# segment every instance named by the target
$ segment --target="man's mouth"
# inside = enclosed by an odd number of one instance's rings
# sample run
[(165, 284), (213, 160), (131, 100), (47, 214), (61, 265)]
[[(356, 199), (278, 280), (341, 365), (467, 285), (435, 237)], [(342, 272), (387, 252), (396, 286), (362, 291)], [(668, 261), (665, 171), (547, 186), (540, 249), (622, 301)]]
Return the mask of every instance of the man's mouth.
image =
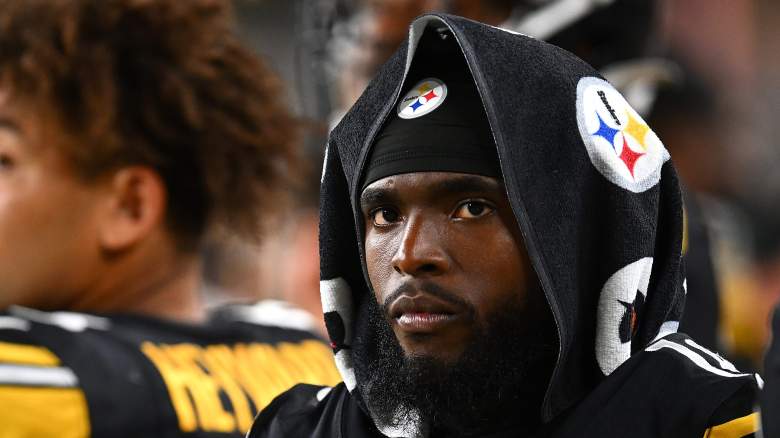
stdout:
[(434, 314), (430, 313), (405, 313), (396, 319), (396, 321), (401, 328), (408, 331), (417, 332), (429, 332), (434, 331), (449, 322), (455, 319), (456, 315), (438, 313)]
[(390, 307), (390, 315), (401, 330), (413, 333), (429, 333), (434, 332), (457, 320), (458, 316), (461, 312), (452, 304), (423, 293), (419, 293), (412, 295), (402, 295), (395, 300)]

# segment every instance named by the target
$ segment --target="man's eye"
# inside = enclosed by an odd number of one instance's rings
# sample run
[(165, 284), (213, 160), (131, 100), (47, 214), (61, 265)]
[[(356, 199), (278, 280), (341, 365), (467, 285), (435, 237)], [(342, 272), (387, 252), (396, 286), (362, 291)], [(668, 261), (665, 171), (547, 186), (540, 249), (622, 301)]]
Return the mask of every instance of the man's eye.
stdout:
[(468, 201), (460, 205), (453, 214), (454, 218), (463, 219), (471, 219), (485, 216), (493, 212), (494, 208), (484, 202), (478, 201)]
[(371, 214), (373, 218), (374, 225), (378, 226), (382, 226), (389, 225), (398, 221), (399, 220), (399, 216), (398, 212), (392, 209), (386, 208), (381, 208), (374, 210)]

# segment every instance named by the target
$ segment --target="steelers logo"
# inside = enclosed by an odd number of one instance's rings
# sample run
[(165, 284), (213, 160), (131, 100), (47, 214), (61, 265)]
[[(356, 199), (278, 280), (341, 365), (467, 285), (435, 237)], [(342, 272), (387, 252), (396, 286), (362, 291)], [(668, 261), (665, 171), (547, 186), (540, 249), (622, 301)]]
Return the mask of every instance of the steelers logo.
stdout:
[(641, 323), (643, 306), (646, 300), (653, 262), (652, 256), (638, 260), (620, 269), (607, 280), (602, 289), (599, 297), (595, 351), (598, 364), (604, 375), (608, 375), (631, 356), (632, 346), (632, 341)]
[(590, 159), (592, 163), (603, 176), (616, 185), (635, 193), (643, 192), (656, 185), (660, 179), (662, 165), (671, 157), (662, 143), (641, 117), (627, 102), (624, 97), (607, 82), (595, 77), (584, 77), (578, 83), (576, 104), (578, 127)]
[(447, 94), (447, 87), (441, 80), (434, 78), (428, 78), (421, 81), (409, 90), (399, 103), (397, 108), (398, 116), (404, 119), (413, 119), (427, 114), (433, 111), (443, 103)]

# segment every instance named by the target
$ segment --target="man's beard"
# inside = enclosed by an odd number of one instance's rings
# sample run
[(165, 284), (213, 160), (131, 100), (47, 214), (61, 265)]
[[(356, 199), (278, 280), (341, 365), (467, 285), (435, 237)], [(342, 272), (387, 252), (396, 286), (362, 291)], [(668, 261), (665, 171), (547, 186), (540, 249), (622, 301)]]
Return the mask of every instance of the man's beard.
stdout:
[(481, 325), (458, 359), (449, 363), (433, 357), (406, 357), (381, 308), (374, 299), (369, 298), (366, 304), (367, 318), (363, 321), (370, 334), (361, 341), (356, 342), (354, 351), (356, 375), (360, 392), (375, 420), (386, 426), (405, 427), (419, 418), (435, 433), (444, 436), (478, 436), (510, 428), (518, 432), (535, 429), (539, 425), (542, 400), (555, 362), (556, 343), (551, 320), (546, 318), (532, 318), (535, 324), (528, 322), (529, 309), (522, 304), (519, 299), (497, 307), (500, 311), (487, 317), (488, 323)]

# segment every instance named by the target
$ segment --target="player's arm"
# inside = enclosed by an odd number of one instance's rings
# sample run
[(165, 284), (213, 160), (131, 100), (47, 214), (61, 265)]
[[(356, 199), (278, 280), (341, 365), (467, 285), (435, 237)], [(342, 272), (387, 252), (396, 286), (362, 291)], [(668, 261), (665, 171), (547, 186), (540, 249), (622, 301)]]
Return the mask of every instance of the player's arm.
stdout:
[(85, 395), (79, 387), (77, 378), (71, 369), (63, 365), (58, 357), (47, 348), (33, 344), (5, 339), (0, 329), (0, 422), (4, 437), (23, 438), (41, 437), (84, 438), (90, 435), (89, 415)]

